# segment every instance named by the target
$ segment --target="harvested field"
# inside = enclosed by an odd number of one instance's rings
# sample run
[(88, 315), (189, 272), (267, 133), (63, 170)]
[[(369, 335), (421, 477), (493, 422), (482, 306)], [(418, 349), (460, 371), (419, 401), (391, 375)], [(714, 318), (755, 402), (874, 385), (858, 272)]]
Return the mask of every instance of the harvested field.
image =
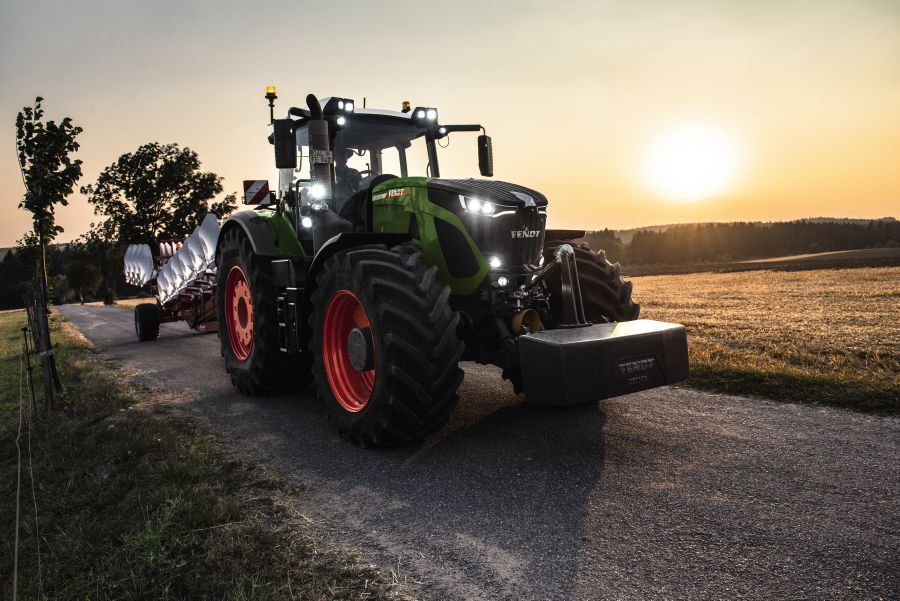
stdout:
[[(800, 393), (799, 388), (820, 386), (826, 389), (819, 403), (900, 414), (900, 267), (802, 271), (759, 271), (739, 273), (707, 273), (633, 278), (635, 300), (642, 304), (642, 317), (684, 324), (688, 331), (693, 380), (700, 388), (719, 388), (726, 392), (754, 394), (754, 390), (736, 390), (728, 385), (729, 372), (739, 380), (748, 374), (772, 379), (772, 386), (795, 386), (798, 390), (784, 389), (784, 400), (816, 403), (815, 399)], [(717, 372), (718, 386), (704, 379), (702, 375)], [(877, 397), (877, 407), (855, 406)], [(852, 396), (858, 401), (846, 402)]]

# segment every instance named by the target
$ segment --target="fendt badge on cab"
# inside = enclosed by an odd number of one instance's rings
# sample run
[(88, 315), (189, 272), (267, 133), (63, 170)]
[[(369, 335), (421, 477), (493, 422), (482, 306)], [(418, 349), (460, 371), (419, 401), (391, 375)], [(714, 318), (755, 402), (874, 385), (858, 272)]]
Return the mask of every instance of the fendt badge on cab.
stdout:
[(524, 230), (518, 231), (511, 231), (512, 238), (531, 238), (536, 237), (540, 235), (540, 230), (529, 231), (527, 227), (525, 227)]

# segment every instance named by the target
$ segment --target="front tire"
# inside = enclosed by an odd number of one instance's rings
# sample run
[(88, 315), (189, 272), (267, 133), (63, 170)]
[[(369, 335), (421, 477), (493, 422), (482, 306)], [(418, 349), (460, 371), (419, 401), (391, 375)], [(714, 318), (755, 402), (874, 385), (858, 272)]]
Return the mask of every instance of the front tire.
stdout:
[[(584, 310), (586, 319), (593, 323), (618, 322), (636, 320), (640, 314), (640, 305), (633, 302), (631, 297), (633, 284), (622, 279), (619, 263), (611, 264), (607, 259), (603, 249), (597, 252), (591, 251), (587, 245), (578, 246), (576, 242), (568, 240), (558, 240), (545, 247), (544, 252), (545, 261), (554, 260), (556, 251), (562, 244), (569, 244), (574, 250)], [(551, 302), (549, 327), (552, 328), (563, 323), (562, 302)], [(561, 276), (557, 273), (556, 277), (550, 277), (547, 281), (554, 299), (561, 299)]]
[[(388, 249), (382, 245), (369, 245), (340, 252), (327, 261), (317, 279), (317, 289), (311, 298), (315, 309), (309, 321), (314, 333), (310, 346), (314, 353), (313, 373), (318, 377), (318, 393), (343, 433), (362, 447), (394, 445), (423, 438), (443, 426), (458, 403), (457, 390), (465, 376), (457, 364), (465, 347), (455, 335), (459, 315), (449, 308), (449, 288), (439, 284), (437, 267), (427, 268), (420, 248), (406, 245)], [(372, 370), (355, 371), (348, 349), (348, 333), (357, 328), (368, 328), (367, 336), (371, 336)]]
[(243, 393), (253, 395), (303, 389), (312, 382), (313, 377), (309, 370), (309, 362), (303, 362), (295, 354), (280, 352), (276, 300), (270, 260), (255, 253), (246, 235), (240, 229), (232, 229), (223, 236), (217, 258), (217, 315), (221, 348), (227, 372), (231, 375), (232, 382)]

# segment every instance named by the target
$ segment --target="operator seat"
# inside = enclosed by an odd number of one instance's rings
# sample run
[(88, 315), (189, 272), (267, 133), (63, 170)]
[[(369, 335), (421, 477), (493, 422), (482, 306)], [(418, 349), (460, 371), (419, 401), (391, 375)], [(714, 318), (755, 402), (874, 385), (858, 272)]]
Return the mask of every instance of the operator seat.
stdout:
[(388, 174), (371, 175), (360, 180), (360, 191), (351, 196), (343, 205), (340, 210), (339, 216), (354, 223), (354, 228), (364, 227), (366, 232), (370, 230), (369, 224), (372, 224), (372, 191), (379, 185), (390, 180), (398, 178), (396, 175)]

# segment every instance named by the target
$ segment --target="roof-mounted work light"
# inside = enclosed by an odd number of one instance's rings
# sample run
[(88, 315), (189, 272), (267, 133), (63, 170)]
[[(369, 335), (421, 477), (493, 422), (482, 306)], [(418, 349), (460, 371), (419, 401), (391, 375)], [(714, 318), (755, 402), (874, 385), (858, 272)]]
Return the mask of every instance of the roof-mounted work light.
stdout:
[(333, 116), (348, 116), (354, 113), (355, 103), (352, 99), (332, 97), (328, 101), (323, 108), (323, 115), (327, 118)]
[(438, 113), (436, 108), (418, 107), (412, 111), (412, 120), (417, 126), (437, 125)]

